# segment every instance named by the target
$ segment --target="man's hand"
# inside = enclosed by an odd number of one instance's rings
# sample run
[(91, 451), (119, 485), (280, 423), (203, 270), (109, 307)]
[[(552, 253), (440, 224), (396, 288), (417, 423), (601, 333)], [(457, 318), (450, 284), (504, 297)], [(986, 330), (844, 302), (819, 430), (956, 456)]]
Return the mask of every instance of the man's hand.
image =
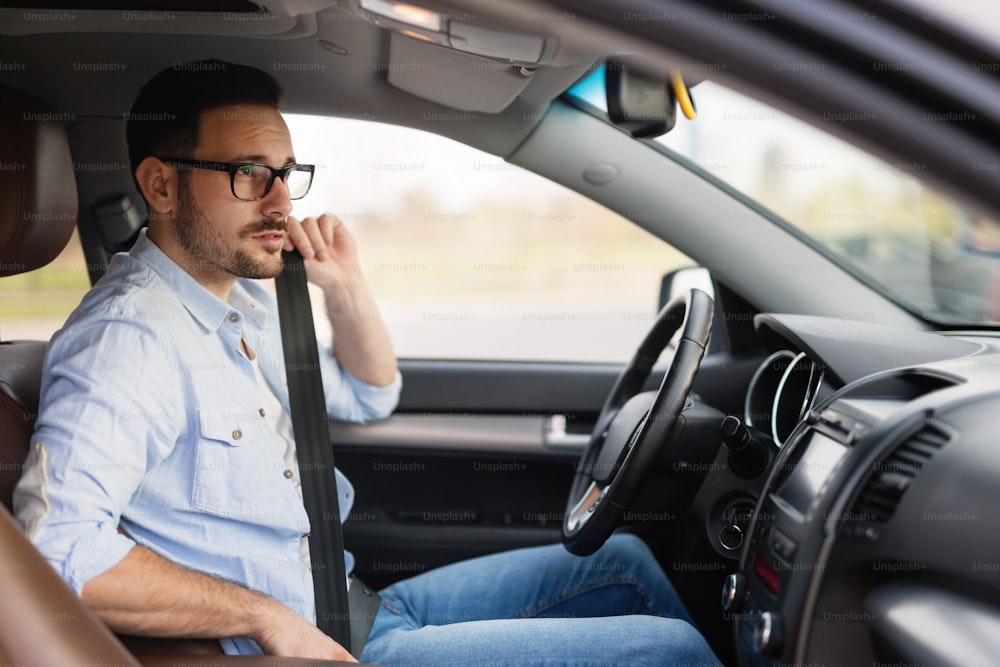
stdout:
[(231, 637), (251, 637), (266, 653), (289, 657), (333, 659), (356, 662), (348, 652), (310, 623), (272, 597), (231, 582), (181, 567), (142, 546), (135, 545), (119, 563), (88, 581), (82, 589), (82, 599), (104, 622), (117, 632), (142, 636), (210, 638)]
[(333, 214), (323, 214), (318, 218), (310, 217), (300, 220), (291, 215), (287, 220), (288, 229), (284, 250), (298, 249), (304, 259), (310, 280), (327, 291), (339, 288), (352, 288), (363, 280), (355, 241), (345, 224)]
[(357, 662), (351, 654), (316, 627), (279, 603), (273, 606), (273, 618), (265, 619), (262, 625), (263, 629), (251, 636), (268, 655), (315, 659), (339, 660), (350, 662)]

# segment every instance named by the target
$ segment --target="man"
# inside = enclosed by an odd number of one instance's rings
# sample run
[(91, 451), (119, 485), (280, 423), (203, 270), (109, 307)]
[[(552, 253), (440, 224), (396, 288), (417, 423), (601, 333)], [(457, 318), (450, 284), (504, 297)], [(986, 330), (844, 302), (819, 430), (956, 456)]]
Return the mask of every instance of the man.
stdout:
[[(292, 200), (304, 196), (312, 182), (312, 166), (296, 164), (287, 128), (279, 112), (281, 93), (278, 83), (259, 70), (212, 60), (163, 70), (140, 91), (127, 124), (130, 164), (149, 211), (149, 225), (128, 254), (120, 254), (53, 340), (46, 362), (37, 428), (14, 507), (27, 534), (89, 606), (115, 630), (130, 634), (219, 638), (225, 652), (350, 659), (346, 651), (317, 629), (307, 541), (310, 523), (302, 505), (274, 300), (255, 281), (281, 272), (281, 248), (301, 251), (311, 281), (322, 288), (336, 343), (320, 355), (329, 416), (361, 422), (386, 416), (395, 408), (401, 382), (389, 338), (363, 277), (352, 236), (336, 217), (292, 218)], [(520, 664), (543, 663), (715, 664), (715, 657), (690, 623), (677, 595), (643, 543), (622, 535), (589, 559), (578, 559), (557, 546), (500, 554), (443, 568), (388, 587), (361, 659), (386, 664)], [(343, 517), (354, 502), (351, 485), (336, 472)]]

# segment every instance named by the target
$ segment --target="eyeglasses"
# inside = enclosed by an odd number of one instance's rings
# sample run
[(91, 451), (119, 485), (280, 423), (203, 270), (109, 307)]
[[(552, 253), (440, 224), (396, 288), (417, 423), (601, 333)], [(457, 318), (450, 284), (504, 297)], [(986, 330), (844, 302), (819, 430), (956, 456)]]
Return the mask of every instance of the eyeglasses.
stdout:
[(287, 188), (290, 199), (295, 200), (305, 197), (310, 188), (315, 169), (315, 165), (294, 164), (279, 168), (263, 164), (241, 162), (237, 163), (195, 160), (179, 158), (159, 158), (183, 169), (201, 169), (225, 172), (229, 172), (232, 193), (237, 199), (248, 201), (259, 201), (268, 195), (276, 178), (280, 178)]

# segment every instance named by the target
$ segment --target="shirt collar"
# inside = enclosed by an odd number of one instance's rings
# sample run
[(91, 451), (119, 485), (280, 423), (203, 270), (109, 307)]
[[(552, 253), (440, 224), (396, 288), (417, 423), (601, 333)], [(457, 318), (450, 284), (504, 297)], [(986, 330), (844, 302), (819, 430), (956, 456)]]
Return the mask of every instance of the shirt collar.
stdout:
[(244, 314), (246, 318), (252, 321), (258, 326), (262, 328), (265, 326), (267, 319), (267, 308), (249, 293), (244, 284), (244, 282), (251, 279), (238, 279), (231, 290), (229, 302), (232, 306)]
[(217, 331), (234, 309), (239, 311), (262, 327), (266, 320), (266, 309), (250, 296), (238, 280), (230, 292), (230, 303), (224, 302), (199, 283), (189, 274), (180, 267), (148, 238), (146, 229), (142, 229), (138, 238), (129, 253), (131, 257), (141, 261), (151, 268), (170, 289), (182, 304), (201, 325), (210, 331)]

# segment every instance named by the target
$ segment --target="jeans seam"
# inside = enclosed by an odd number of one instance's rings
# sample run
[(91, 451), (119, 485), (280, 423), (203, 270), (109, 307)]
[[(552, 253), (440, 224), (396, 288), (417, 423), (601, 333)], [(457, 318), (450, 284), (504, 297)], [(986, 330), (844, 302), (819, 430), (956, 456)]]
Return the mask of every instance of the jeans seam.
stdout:
[(400, 607), (395, 603), (383, 598), (382, 602), (382, 606), (399, 618), (400, 618), (415, 630), (421, 627), (413, 621), (409, 613), (406, 613), (398, 608)]
[(546, 611), (568, 600), (604, 587), (623, 585), (631, 585), (642, 599), (650, 615), (659, 615), (655, 604), (645, 587), (640, 584), (638, 578), (633, 576), (619, 576), (615, 577), (609, 577), (573, 587), (562, 592), (558, 595), (545, 599), (513, 616), (510, 618), (533, 618)]

